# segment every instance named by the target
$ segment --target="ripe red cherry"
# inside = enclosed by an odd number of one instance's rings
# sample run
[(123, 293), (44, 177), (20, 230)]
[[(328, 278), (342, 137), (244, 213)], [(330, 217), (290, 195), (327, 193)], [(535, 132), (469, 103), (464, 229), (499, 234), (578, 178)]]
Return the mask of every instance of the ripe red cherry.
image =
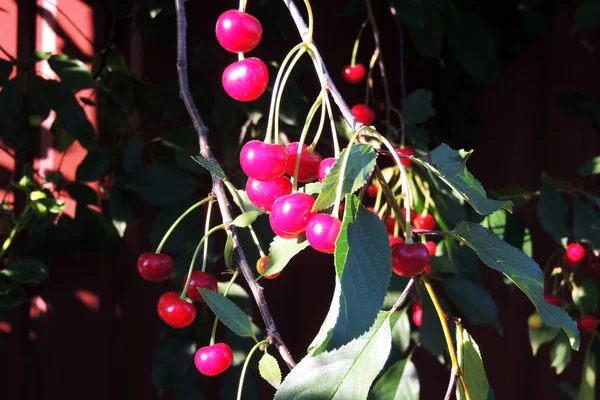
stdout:
[(420, 303), (416, 303), (413, 305), (412, 318), (412, 319), (414, 323), (417, 327), (421, 327), (422, 323), (422, 319), (423, 313), (422, 305)]
[(218, 18), (215, 29), (218, 42), (227, 50), (234, 53), (241, 52), (248, 52), (254, 49), (260, 43), (262, 36), (262, 27), (259, 21), (254, 17), (244, 12), (236, 10), (228, 10)]
[(223, 87), (229, 96), (239, 101), (246, 102), (252, 101), (257, 99), (263, 94), (267, 87), (269, 78), (268, 70), (263, 61), (257, 58), (248, 58), (235, 62), (227, 67), (224, 71), (222, 77), (222, 83)]
[(368, 106), (364, 104), (358, 104), (353, 106), (351, 110), (356, 119), (360, 122), (365, 125), (372, 125), (376, 119), (376, 115), (374, 111)]
[(598, 321), (594, 316), (587, 314), (581, 315), (577, 322), (578, 328), (582, 331), (587, 332), (591, 332), (595, 331), (598, 326)]
[(421, 243), (412, 243), (408, 244), (397, 244), (393, 246), (391, 250), (393, 271), (400, 276), (414, 276), (422, 273), (429, 260), (429, 254), (426, 246)]
[(387, 219), (385, 222), (386, 227), (389, 234), (393, 234), (395, 229), (395, 225), (396, 221), (394, 217), (390, 216), (389, 215)]
[(368, 186), (367, 191), (367, 195), (370, 197), (376, 197), (379, 190), (379, 188), (377, 185), (373, 184), (372, 184)]
[(196, 310), (193, 304), (191, 304), (184, 300), (180, 299), (178, 293), (174, 292), (167, 292), (160, 297), (157, 306), (157, 311), (160, 318), (171, 327), (176, 328), (184, 328), (190, 325), (194, 320), (196, 316)]
[(432, 267), (430, 265), (426, 265), (424, 269), (424, 272), (426, 275), (430, 275), (432, 271)]
[(428, 250), (428, 252), (430, 256), (434, 256), (436, 254), (437, 246), (435, 242), (431, 241), (427, 241), (425, 244)]
[(432, 230), (436, 225), (436, 221), (434, 216), (430, 214), (425, 215), (421, 214), (420, 214), (413, 220), (413, 224), (415, 228), (419, 229)]
[(585, 247), (578, 243), (570, 243), (567, 247), (565, 254), (564, 261), (567, 266), (572, 268), (576, 266), (579, 262), (583, 260), (586, 254), (586, 251)]
[(333, 165), (336, 161), (336, 159), (332, 157), (322, 160), (319, 165), (318, 172), (318, 176), (319, 182), (323, 182), (324, 179), (331, 169)]
[[(264, 273), (267, 267), (269, 257), (267, 256), (263, 256), (257, 261), (256, 268), (258, 273), (262, 275)], [(273, 279), (277, 278), (280, 274), (280, 272), (278, 272), (273, 274), (267, 275), (263, 275), (265, 279)]]
[(563, 301), (561, 297), (557, 295), (549, 294), (545, 294), (544, 297), (546, 303), (559, 307), (561, 307), (563, 303)]
[(173, 271), (174, 267), (174, 262), (172, 258), (165, 254), (159, 254), (147, 252), (140, 255), (137, 260), (137, 270), (143, 279), (152, 282), (160, 282), (168, 279)]
[(275, 200), (280, 197), (292, 193), (292, 184), (288, 178), (284, 177), (280, 177), (270, 181), (262, 181), (251, 178), (248, 179), (246, 186), (246, 192), (251, 202), (257, 207), (267, 211), (270, 211)]
[(324, 253), (331, 254), (335, 253), (335, 244), (341, 229), (342, 224), (339, 219), (327, 214), (318, 214), (309, 221), (306, 231), (306, 236), (309, 243), (314, 249)]
[[(298, 180), (301, 182), (311, 182), (318, 176), (319, 166), (322, 161), (322, 158), (318, 152), (314, 151), (311, 153), (306, 150), (308, 146), (303, 143), (300, 158), (300, 162), (298, 170)], [(294, 142), (285, 147), (288, 153), (288, 159), (286, 169), (286, 173), (291, 176), (294, 176), (295, 169), (299, 144), (298, 142)]]
[(345, 80), (350, 83), (358, 83), (362, 81), (365, 77), (366, 71), (365, 67), (361, 64), (355, 64), (355, 66), (351, 66), (349, 65), (344, 67), (342, 75)]
[(286, 238), (291, 238), (300, 236), (305, 230), (311, 218), (315, 216), (316, 212), (311, 211), (314, 204), (314, 199), (310, 195), (303, 193), (292, 193), (278, 198), (273, 204), (270, 216), (269, 221), (274, 232), (279, 236)]
[(390, 247), (396, 244), (400, 244), (404, 243), (404, 239), (401, 237), (393, 236), (393, 234), (388, 234), (389, 241), (390, 243)]
[(221, 343), (217, 343), (211, 346), (206, 346), (198, 349), (194, 357), (194, 363), (199, 372), (206, 376), (216, 376), (228, 369), (232, 363), (233, 359), (233, 353), (231, 349), (227, 344)]
[(240, 154), (240, 164), (243, 171), (251, 178), (262, 181), (270, 181), (282, 177), (285, 171), (288, 155), (284, 146), (279, 144), (269, 144), (256, 140), (252, 140), (244, 145)]
[[(209, 289), (207, 290), (218, 291), (218, 286), (217, 281), (212, 275), (205, 273), (201, 271), (192, 271), (190, 283), (186, 292), (186, 296), (195, 301), (203, 302), (204, 300), (198, 288)], [(183, 285), (185, 286), (187, 279), (186, 275), (183, 280)]]
[[(409, 156), (415, 156), (416, 152), (413, 148), (409, 147), (402, 147), (404, 148), (400, 148), (396, 149), (396, 153), (399, 154)], [(412, 160), (404, 158), (400, 158), (400, 161), (403, 166), (408, 166), (412, 164)]]

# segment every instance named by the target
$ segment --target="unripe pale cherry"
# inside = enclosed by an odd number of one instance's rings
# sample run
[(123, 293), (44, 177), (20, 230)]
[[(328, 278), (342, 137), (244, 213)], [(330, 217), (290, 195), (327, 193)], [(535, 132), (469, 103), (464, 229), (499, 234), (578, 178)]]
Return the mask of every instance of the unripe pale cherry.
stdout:
[(351, 111), (355, 117), (358, 121), (365, 125), (371, 125), (375, 122), (376, 116), (375, 112), (368, 106), (364, 104), (358, 104), (352, 107)]
[(578, 263), (584, 259), (586, 254), (586, 250), (585, 247), (578, 243), (570, 243), (567, 247), (564, 258), (564, 261), (567, 266), (571, 268), (575, 267)]
[(206, 376), (215, 376), (220, 374), (226, 370), (231, 366), (233, 359), (233, 353), (230, 347), (224, 343), (217, 343), (211, 346), (206, 346), (197, 350), (194, 357), (194, 363), (199, 372)]
[(350, 83), (359, 83), (364, 79), (366, 75), (366, 71), (365, 67), (361, 64), (355, 64), (354, 66), (348, 65), (344, 67), (342, 75), (345, 80)]
[(323, 159), (319, 165), (318, 172), (318, 176), (319, 182), (323, 182), (326, 176), (330, 171), (334, 163), (337, 161), (336, 158), (330, 157), (331, 158), (327, 158)]
[(341, 229), (342, 223), (339, 219), (327, 214), (318, 214), (309, 221), (306, 231), (306, 236), (309, 243), (314, 249), (324, 253), (331, 254), (335, 253), (335, 245)]
[(310, 195), (303, 193), (294, 193), (278, 198), (273, 204), (269, 221), (274, 232), (279, 236), (286, 238), (298, 237), (305, 231), (310, 219), (317, 214), (311, 210), (314, 204), (314, 199)]
[(174, 262), (172, 258), (165, 254), (159, 254), (148, 252), (140, 254), (137, 260), (137, 269), (141, 277), (145, 280), (151, 282), (160, 282), (168, 279), (173, 271), (174, 267)]
[(534, 313), (530, 315), (527, 322), (529, 327), (533, 330), (538, 331), (536, 330), (540, 330), (543, 326), (543, 320), (541, 316), (538, 312), (534, 312)]
[[(267, 268), (269, 256), (263, 256), (257, 261), (256, 268), (258, 273), (262, 275), (264, 273)], [(277, 278), (280, 274), (280, 272), (278, 272), (273, 274), (267, 275), (263, 275), (265, 279), (273, 279)]]
[(187, 301), (180, 299), (179, 294), (175, 292), (167, 292), (160, 297), (157, 306), (157, 311), (159, 316), (165, 323), (174, 328), (184, 328), (190, 325), (194, 320), (196, 316), (196, 310), (194, 305), (187, 302)]
[(247, 58), (233, 63), (224, 70), (222, 77), (222, 84), (227, 94), (236, 100), (244, 102), (248, 102), (258, 99), (265, 91), (267, 87), (269, 78), (268, 70), (263, 61), (257, 58)]
[(240, 52), (244, 53), (252, 50), (260, 43), (262, 36), (262, 27), (259, 21), (254, 17), (244, 12), (232, 9), (224, 12), (217, 20), (215, 31), (217, 39), (221, 46), (227, 50), (235, 53)]
[[(403, 147), (395, 150), (397, 154), (399, 154), (409, 156), (414, 156), (416, 155), (416, 151), (411, 147)], [(412, 164), (412, 160), (405, 158), (400, 158), (400, 161), (402, 165), (406, 167), (411, 165)]]
[(419, 214), (412, 222), (414, 227), (418, 229), (421, 229), (430, 230), (434, 229), (436, 225), (436, 221), (434, 216), (430, 214), (425, 215), (423, 214)]
[(270, 211), (275, 200), (280, 197), (292, 193), (292, 182), (287, 178), (283, 176), (270, 181), (262, 181), (251, 178), (248, 179), (246, 186), (246, 190), (249, 200), (257, 207), (266, 211)]
[(284, 146), (279, 144), (269, 144), (256, 140), (252, 140), (245, 144), (242, 149), (240, 155), (240, 164), (243, 171), (251, 178), (262, 181), (270, 181), (281, 177), (285, 172), (286, 164), (288, 159), (288, 155)]
[[(199, 290), (197, 289), (201, 288), (211, 290), (216, 292), (218, 289), (218, 284), (216, 279), (211, 275), (201, 271), (192, 271), (190, 279), (190, 283), (186, 292), (186, 296), (191, 299), (195, 301), (203, 302), (204, 300)], [(185, 286), (187, 279), (187, 274), (183, 280), (183, 285)]]
[(598, 326), (599, 323), (597, 319), (592, 315), (586, 314), (582, 314), (579, 318), (577, 322), (577, 325), (580, 330), (584, 332), (591, 332), (595, 331)]
[[(300, 161), (298, 169), (298, 181), (303, 182), (310, 182), (317, 178), (319, 168), (322, 158), (318, 152), (314, 151), (311, 153), (307, 151), (307, 145), (303, 143), (300, 157)], [(288, 153), (288, 159), (286, 169), (286, 173), (290, 176), (294, 176), (295, 169), (299, 144), (298, 142), (294, 142), (285, 147)]]
[(395, 273), (401, 276), (413, 276), (421, 274), (424, 270), (429, 260), (429, 254), (426, 246), (421, 243), (411, 243), (409, 244), (397, 244), (393, 246), (391, 250), (392, 260), (392, 268)]

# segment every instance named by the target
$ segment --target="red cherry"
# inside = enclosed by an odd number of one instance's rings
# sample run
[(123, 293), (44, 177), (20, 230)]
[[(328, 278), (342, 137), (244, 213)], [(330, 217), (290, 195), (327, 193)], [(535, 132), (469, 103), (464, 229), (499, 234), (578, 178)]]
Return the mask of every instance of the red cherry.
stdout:
[(336, 159), (332, 157), (323, 160), (319, 165), (318, 172), (318, 176), (319, 182), (323, 182), (324, 179), (331, 169), (333, 165), (336, 161)]
[(393, 271), (400, 276), (414, 276), (422, 273), (429, 260), (429, 254), (426, 246), (421, 243), (412, 243), (408, 244), (397, 244), (393, 246), (391, 250)]
[(345, 80), (350, 83), (358, 83), (362, 81), (365, 77), (366, 71), (365, 67), (361, 64), (355, 64), (355, 66), (351, 66), (349, 65), (344, 67), (342, 75)]
[(174, 328), (184, 328), (190, 325), (194, 320), (196, 316), (196, 310), (193, 304), (191, 304), (184, 300), (180, 299), (178, 293), (174, 292), (167, 292), (160, 297), (157, 306), (158, 315), (161, 319), (170, 326)]
[(413, 224), (415, 228), (419, 229), (432, 230), (436, 225), (436, 221), (434, 216), (430, 214), (425, 215), (421, 214), (420, 214), (413, 220)]
[(257, 207), (267, 211), (271, 210), (274, 201), (281, 196), (289, 194), (292, 192), (292, 184), (288, 178), (284, 177), (280, 177), (270, 181), (262, 181), (251, 178), (248, 179), (246, 186), (246, 192), (251, 202)]
[(557, 295), (549, 294), (545, 294), (544, 297), (546, 303), (559, 307), (561, 307), (563, 303), (563, 301), (561, 297)]
[(246, 102), (252, 101), (257, 99), (263, 94), (267, 87), (269, 78), (268, 70), (263, 61), (257, 58), (248, 58), (233, 63), (224, 70), (222, 77), (222, 83), (223, 87), (229, 96), (239, 101)]
[(160, 282), (168, 279), (173, 271), (174, 267), (174, 262), (172, 258), (165, 254), (159, 254), (147, 252), (140, 255), (137, 260), (137, 270), (143, 279), (152, 282)]
[(228, 369), (232, 363), (233, 359), (233, 353), (231, 349), (227, 344), (222, 343), (218, 343), (211, 346), (206, 346), (198, 349), (194, 357), (194, 363), (199, 372), (206, 376), (216, 376)]
[(577, 322), (578, 328), (582, 331), (587, 332), (591, 332), (595, 331), (598, 326), (598, 320), (593, 316), (588, 314), (585, 314), (581, 315)]
[[(201, 271), (192, 271), (190, 283), (186, 292), (186, 296), (195, 301), (203, 302), (204, 300), (198, 288), (209, 289), (207, 290), (218, 291), (218, 286), (217, 281), (212, 275), (205, 273)], [(186, 275), (183, 280), (183, 285), (185, 286), (187, 279)]]
[(426, 265), (424, 269), (424, 272), (426, 275), (430, 275), (432, 271), (432, 267), (430, 265)]
[(335, 244), (341, 229), (342, 223), (341, 221), (333, 216), (326, 214), (318, 214), (309, 221), (306, 231), (306, 236), (309, 243), (314, 249), (324, 253), (331, 254), (335, 253)]
[[(257, 272), (261, 275), (264, 273), (267, 267), (269, 257), (267, 256), (262, 256), (257, 262), (256, 266)], [(280, 274), (280, 272), (278, 272), (273, 274), (267, 275), (262, 275), (267, 279), (273, 279), (277, 278)]]
[(395, 229), (395, 225), (396, 221), (394, 217), (390, 216), (389, 215), (387, 219), (385, 222), (386, 227), (389, 234), (393, 234)]
[(234, 53), (241, 52), (245, 53), (254, 49), (260, 43), (262, 36), (262, 27), (259, 21), (253, 16), (241, 11), (235, 10), (227, 10), (218, 18), (215, 30), (218, 42), (227, 50)]
[(353, 106), (351, 110), (355, 117), (358, 121), (365, 125), (372, 125), (376, 119), (376, 115), (374, 111), (368, 106), (364, 104), (358, 104)]
[(431, 241), (427, 241), (425, 244), (426, 248), (427, 247), (429, 255), (431, 256), (435, 256), (437, 248), (437, 246), (435, 242)]
[(586, 254), (586, 250), (585, 247), (578, 243), (572, 243), (567, 246), (565, 256), (563, 260), (568, 267), (572, 268), (576, 266), (579, 262), (583, 260)]
[(368, 186), (367, 191), (367, 195), (370, 197), (376, 197), (379, 190), (379, 187), (376, 185), (372, 184)]
[(312, 196), (304, 193), (292, 193), (278, 198), (273, 204), (270, 216), (269, 221), (274, 232), (279, 236), (286, 238), (291, 238), (300, 236), (305, 230), (311, 218), (315, 216), (316, 212), (311, 211), (314, 204), (314, 200)]
[(422, 323), (422, 319), (423, 313), (422, 305), (420, 303), (416, 303), (413, 305), (412, 318), (412, 319), (414, 323), (417, 327), (421, 327)]
[[(409, 147), (402, 147), (404, 148), (400, 148), (396, 149), (396, 153), (399, 154), (409, 156), (415, 156), (416, 152), (413, 148)], [(400, 158), (400, 161), (402, 165), (406, 167), (412, 164), (412, 160), (405, 158)]]
[(404, 243), (404, 239), (401, 237), (393, 236), (393, 234), (389, 234), (388, 236), (390, 244), (390, 247), (396, 244), (400, 244)]
[(279, 144), (269, 144), (256, 140), (252, 140), (244, 145), (240, 154), (240, 164), (243, 171), (251, 178), (263, 181), (270, 181), (282, 177), (285, 171), (288, 155), (284, 146)]
[[(300, 162), (298, 170), (298, 180), (301, 182), (310, 182), (317, 178), (320, 164), (322, 160), (322, 158), (318, 152), (314, 151), (311, 153), (306, 150), (308, 146), (303, 143), (300, 158)], [(285, 147), (288, 153), (288, 159), (286, 169), (286, 173), (290, 176), (294, 176), (295, 169), (299, 144), (298, 142), (294, 142)]]

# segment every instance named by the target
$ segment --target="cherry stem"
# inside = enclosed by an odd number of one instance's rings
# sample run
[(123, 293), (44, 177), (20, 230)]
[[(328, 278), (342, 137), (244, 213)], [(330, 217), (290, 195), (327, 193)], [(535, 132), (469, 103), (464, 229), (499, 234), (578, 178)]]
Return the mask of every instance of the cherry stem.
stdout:
[(305, 5), (307, 9), (308, 17), (308, 32), (307, 36), (308, 37), (303, 40), (307, 43), (312, 43), (313, 39), (314, 25), (314, 21), (312, 9), (311, 5), (309, 0), (304, 0)]
[[(391, 107), (391, 111), (395, 113), (398, 117), (400, 124), (400, 146), (401, 148), (405, 146), (405, 131), (404, 120), (402, 114), (397, 108), (393, 107)], [(391, 125), (391, 120), (390, 123)]]
[(245, 12), (246, 7), (247, 3), (247, 0), (240, 0), (239, 3), (239, 11), (244, 12)]
[[(326, 107), (323, 103), (323, 99), (327, 94), (326, 90), (322, 90), (321, 92), (315, 101), (314, 107), (316, 106), (321, 108), (321, 113), (318, 127), (312, 142), (308, 147), (307, 150), (311, 152), (315, 149), (317, 145), (323, 130), (325, 122), (325, 118), (327, 111)], [(308, 115), (307, 117), (304, 129), (308, 130), (310, 126), (306, 126), (306, 123), (310, 124), (314, 115), (310, 117), (310, 123)], [(317, 109), (313, 112), (316, 113)], [(316, 103), (320, 103), (317, 105)]]
[[(336, 191), (336, 195), (333, 209), (331, 215), (337, 217), (339, 214), (339, 207), (341, 200), (343, 188), (343, 181), (345, 177), (345, 172), (351, 148), (353, 143), (356, 139), (361, 133), (364, 127), (361, 127), (358, 131), (354, 133), (350, 139), (347, 147), (346, 147), (340, 170)], [(338, 160), (336, 163), (340, 161)]]
[(372, 72), (375, 64), (379, 56), (379, 52), (378, 49), (375, 49), (370, 59), (368, 72), (367, 75), (367, 84), (365, 92), (365, 97), (364, 104), (368, 104), (369, 102), (369, 96), (372, 91), (373, 93), (373, 99), (375, 103), (375, 96), (373, 86), (374, 86), (372, 76)]
[(356, 65), (356, 58), (361, 38), (361, 36), (366, 26), (369, 22), (367, 18), (362, 24), (359, 30), (353, 46), (353, 50), (352, 52), (350, 66), (353, 67)]
[[(374, 171), (376, 177), (379, 182), (387, 202), (398, 216), (402, 216), (402, 210), (395, 197), (393, 193), (385, 179), (384, 175), (378, 166), (376, 166)], [(407, 228), (405, 220), (401, 218), (397, 220), (403, 230), (405, 233)]]
[(255, 344), (253, 348), (249, 352), (244, 363), (241, 374), (238, 389), (237, 396), (237, 400), (242, 400), (242, 392), (245, 376), (249, 362), (254, 352), (262, 346), (269, 344), (269, 339), (267, 338)]
[[(239, 194), (236, 189), (231, 182), (225, 180), (225, 185), (228, 190), (232, 196), (236, 199), (240, 209), (243, 213), (247, 212), (243, 202)], [(266, 256), (262, 248), (258, 237), (254, 229), (250, 223), (247, 227), (251, 235), (253, 241), (261, 257)]]
[[(237, 278), (240, 272), (238, 268), (234, 273), (227, 286), (223, 294), (223, 297), (227, 297), (228, 294), (233, 284)], [(218, 324), (219, 319), (216, 315), (215, 318), (211, 333), (210, 344), (211, 346), (215, 344), (216, 332)]]
[[(322, 105), (322, 98), (321, 94), (319, 94), (310, 109), (300, 136), (296, 160), (294, 168), (293, 181), (293, 192), (296, 193), (298, 186), (298, 175), (301, 159), (301, 154), (303, 149), (303, 145), (306, 139), (312, 120), (314, 116), (318, 110)], [(307, 151), (312, 151), (312, 148), (307, 148)], [(311, 143), (311, 147), (313, 146)]]
[(160, 254), (168, 238), (180, 222), (188, 215), (194, 210), (214, 198), (211, 194), (205, 198), (197, 203), (193, 205), (189, 208), (182, 214), (178, 217), (165, 234), (162, 239), (157, 248), (155, 252), (156, 254)]
[(239, 52), (237, 53), (238, 57), (238, 61), (240, 61), (244, 60), (245, 57), (243, 52)]
[[(213, 201), (208, 202), (208, 207), (206, 215), (205, 227), (204, 234), (207, 235), (210, 229), (210, 221), (212, 212), (213, 202)], [(202, 269), (203, 273), (206, 269), (207, 260), (208, 256), (208, 246), (209, 242), (208, 239), (204, 241), (203, 252)]]
[(389, 311), (390, 314), (394, 312), (403, 304), (411, 290), (415, 282), (415, 277), (411, 277), (409, 281), (398, 299)]

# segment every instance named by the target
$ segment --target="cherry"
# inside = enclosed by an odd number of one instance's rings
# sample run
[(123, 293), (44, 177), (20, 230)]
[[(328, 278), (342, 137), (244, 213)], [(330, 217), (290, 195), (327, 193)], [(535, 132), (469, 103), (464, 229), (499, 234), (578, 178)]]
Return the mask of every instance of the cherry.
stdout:
[(368, 106), (364, 104), (358, 104), (352, 107), (351, 111), (355, 117), (358, 121), (365, 125), (372, 125), (376, 119), (376, 115), (374, 111)]
[(306, 236), (309, 243), (314, 249), (324, 253), (331, 254), (335, 253), (335, 247), (336, 241), (341, 229), (342, 223), (338, 218), (327, 214), (318, 214), (309, 221), (306, 231)]
[(427, 275), (430, 275), (432, 271), (432, 269), (431, 265), (426, 265), (424, 269), (424, 273)]
[(388, 234), (389, 241), (390, 243), (390, 247), (396, 244), (400, 244), (404, 243), (404, 239), (401, 237), (393, 236), (393, 234)]
[(165, 254), (159, 254), (148, 252), (140, 254), (137, 260), (137, 270), (143, 279), (150, 282), (160, 282), (168, 279), (173, 271), (174, 267), (174, 262), (172, 258)]
[[(310, 182), (317, 178), (320, 164), (322, 160), (322, 158), (318, 152), (314, 151), (311, 154), (307, 149), (307, 145), (303, 143), (300, 158), (300, 162), (298, 170), (298, 180), (301, 182)], [(288, 153), (288, 159), (286, 169), (286, 173), (291, 176), (294, 176), (295, 169), (299, 144), (298, 142), (294, 142), (285, 147)]]
[(373, 184), (372, 184), (368, 186), (367, 191), (367, 195), (370, 197), (376, 197), (379, 190), (379, 188), (377, 185)]
[[(212, 275), (205, 273), (201, 271), (192, 271), (190, 283), (186, 292), (186, 296), (195, 301), (203, 302), (204, 300), (198, 288), (209, 289), (207, 290), (218, 291), (218, 286), (217, 281)], [(183, 282), (184, 287), (187, 280), (187, 276), (185, 276)]]
[(436, 225), (436, 220), (434, 216), (430, 214), (425, 215), (423, 214), (419, 214), (413, 221), (413, 226), (418, 229), (432, 230)]
[(244, 145), (240, 154), (240, 164), (243, 171), (251, 178), (263, 181), (270, 181), (282, 177), (285, 171), (288, 155), (284, 146), (279, 144), (269, 144), (256, 140), (252, 140)]
[(421, 303), (416, 303), (413, 305), (412, 318), (413, 322), (417, 327), (421, 327), (422, 323), (423, 310), (422, 307)]
[(591, 332), (595, 331), (598, 326), (598, 320), (593, 316), (588, 314), (584, 314), (579, 317), (579, 318), (577, 322), (578, 328), (582, 331), (587, 332)]
[(396, 220), (394, 217), (390, 216), (389, 215), (387, 219), (385, 222), (386, 228), (389, 234), (393, 234), (394, 233)]
[(174, 328), (184, 328), (190, 325), (194, 320), (196, 316), (196, 310), (193, 304), (191, 304), (184, 300), (180, 299), (179, 294), (175, 292), (165, 292), (159, 299), (157, 306), (158, 315), (165, 323)]
[[(416, 151), (411, 147), (403, 147), (395, 150), (397, 154), (409, 156), (414, 156), (416, 155)], [(412, 164), (412, 160), (405, 158), (400, 158), (400, 161), (402, 165), (406, 167)]]
[(365, 67), (361, 64), (356, 64), (353, 66), (349, 65), (344, 67), (342, 75), (345, 80), (350, 83), (358, 83), (362, 81), (365, 77), (366, 71)]
[(579, 262), (583, 260), (586, 254), (586, 250), (585, 247), (578, 243), (572, 243), (567, 246), (565, 255), (563, 260), (568, 267), (572, 268), (576, 266)]
[(216, 376), (228, 369), (232, 363), (233, 359), (233, 353), (230, 347), (224, 343), (217, 343), (211, 346), (206, 346), (197, 350), (194, 357), (194, 363), (199, 372), (206, 376)]
[[(258, 273), (262, 275), (264, 273), (267, 267), (269, 257), (267, 256), (263, 256), (257, 261), (256, 268)], [(280, 274), (280, 272), (278, 272), (273, 274), (267, 275), (263, 275), (266, 279), (273, 279), (277, 278)]]
[(247, 102), (255, 100), (259, 98), (267, 88), (269, 77), (268, 69), (263, 61), (257, 58), (247, 58), (242, 60), (235, 62), (227, 67), (224, 71), (222, 77), (222, 84), (227, 94), (238, 101)]
[(435, 242), (431, 241), (427, 241), (425, 244), (426, 248), (427, 247), (429, 255), (431, 256), (435, 256), (437, 248), (437, 246)]
[(271, 181), (262, 181), (251, 178), (248, 179), (246, 186), (246, 192), (251, 202), (257, 207), (267, 211), (271, 211), (272, 206), (275, 200), (280, 197), (292, 193), (292, 184), (288, 178), (282, 176)]
[(545, 294), (544, 297), (546, 303), (559, 307), (561, 307), (563, 303), (563, 301), (561, 297), (557, 295), (549, 294)]
[(269, 220), (271, 226), (274, 232), (279, 236), (286, 238), (291, 238), (300, 236), (306, 229), (310, 219), (317, 214), (311, 210), (314, 204), (313, 196), (303, 193), (294, 193), (277, 198), (273, 204)]
[(541, 329), (543, 326), (543, 320), (541, 316), (538, 312), (536, 312), (529, 316), (528, 321), (527, 320), (528, 325), (531, 329), (536, 331)]
[(412, 243), (408, 244), (397, 244), (393, 246), (391, 250), (393, 271), (400, 276), (414, 276), (422, 273), (429, 260), (429, 254), (426, 246), (421, 243)]
[(318, 172), (318, 176), (319, 182), (323, 182), (326, 176), (330, 171), (333, 165), (337, 160), (335, 158), (332, 157), (323, 159), (319, 165)]
[(217, 21), (215, 30), (218, 42), (227, 50), (234, 53), (241, 52), (245, 53), (254, 49), (260, 43), (262, 36), (262, 27), (259, 21), (253, 16), (241, 11), (235, 10), (229, 10), (221, 14)]

